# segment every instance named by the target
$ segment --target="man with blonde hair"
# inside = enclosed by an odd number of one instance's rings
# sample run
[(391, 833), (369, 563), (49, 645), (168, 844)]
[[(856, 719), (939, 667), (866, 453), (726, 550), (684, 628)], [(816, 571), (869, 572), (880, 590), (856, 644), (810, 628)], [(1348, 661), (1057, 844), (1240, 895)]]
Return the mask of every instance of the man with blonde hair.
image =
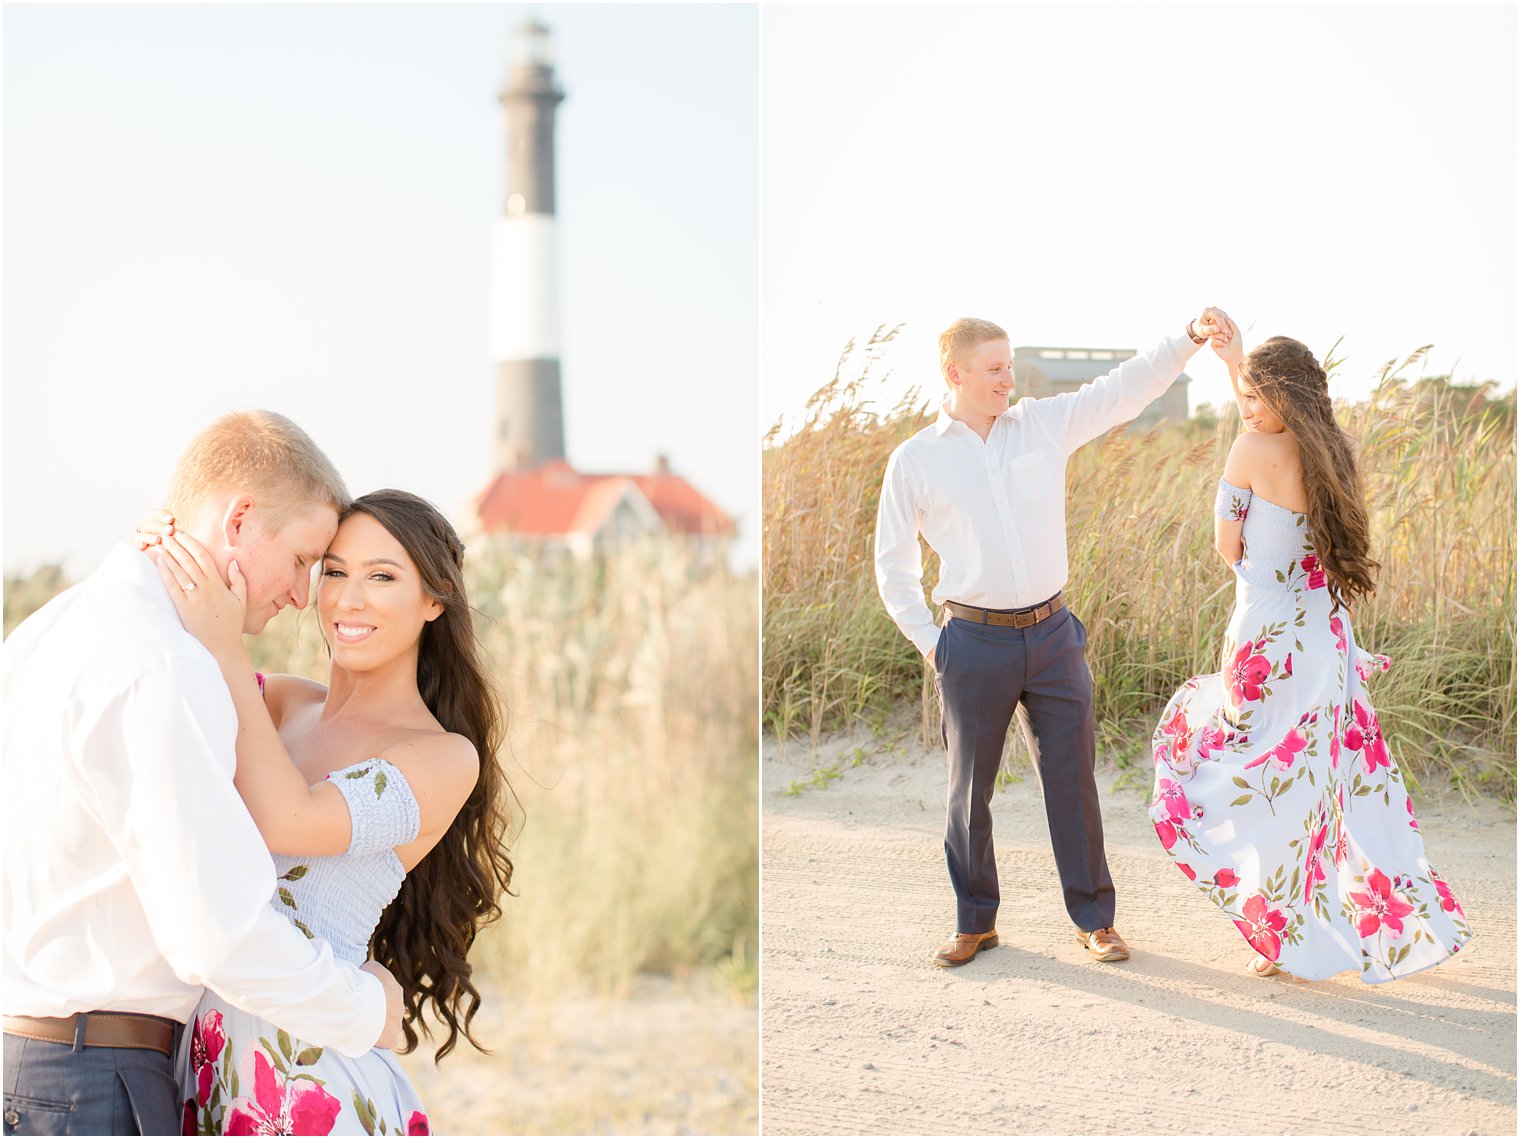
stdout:
[[(4, 776), (9, 811), (4, 834), (4, 1103), (7, 1134), (179, 1134), (182, 1114), (172, 1057), (204, 986), (301, 1037), (352, 1056), (393, 1045), (401, 1029), (401, 990), (389, 973), (373, 961), (356, 970), (274, 911), (274, 863), (233, 784), (238, 726), (232, 702), (212, 654), (184, 629), (150, 557), (124, 544), (112, 550), (99, 570), (18, 625), (3, 648)], [(274, 412), (252, 411), (224, 416), (194, 439), (175, 471), (169, 498), (183, 529), (208, 547), (224, 580), (234, 562), (249, 586), (244, 633), (258, 633), (284, 605), (305, 606), (311, 571), (335, 533), (348, 493), (332, 464), (297, 425)]]
[[(941, 369), (950, 391), (935, 421), (899, 446), (889, 459), (879, 502), (875, 554), (877, 586), (892, 619), (933, 666), (941, 700), (949, 776), (945, 853), (956, 900), (956, 934), (933, 958), (941, 966), (958, 966), (999, 943), (995, 923), (1000, 897), (992, 834), (991, 797), (1008, 727), (1017, 714), (1043, 789), (1052, 846), (1066, 908), (1089, 955), (1100, 961), (1124, 960), (1129, 950), (1114, 928), (1115, 897), (1106, 862), (1096, 782), (1091, 676), (1085, 660), (1086, 631), (1061, 597), (1068, 578), (1064, 504), (1065, 465), (1070, 454), (1084, 443), (1133, 418), (1179, 376), (1185, 363), (1209, 337), (1227, 337), (1229, 326), (1220, 310), (1209, 308), (1178, 334), (1072, 393), (1014, 403), (1013, 361), (1008, 335), (991, 321), (963, 317), (940, 336)], [(931, 598), (945, 613), (939, 628), (923, 596), (920, 534), (941, 557), (941, 573)]]

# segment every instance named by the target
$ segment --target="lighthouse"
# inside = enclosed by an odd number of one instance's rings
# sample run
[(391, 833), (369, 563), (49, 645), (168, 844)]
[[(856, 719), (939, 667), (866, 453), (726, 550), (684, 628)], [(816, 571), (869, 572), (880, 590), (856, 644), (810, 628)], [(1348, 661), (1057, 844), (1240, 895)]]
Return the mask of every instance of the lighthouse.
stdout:
[(497, 413), (493, 466), (497, 472), (531, 468), (565, 456), (559, 345), (557, 250), (555, 208), (554, 129), (557, 105), (565, 98), (555, 81), (549, 28), (531, 18), (514, 32), (510, 44), (508, 77), (498, 97), (505, 110), (507, 135), (504, 208), (493, 234), (492, 349), (496, 369)]

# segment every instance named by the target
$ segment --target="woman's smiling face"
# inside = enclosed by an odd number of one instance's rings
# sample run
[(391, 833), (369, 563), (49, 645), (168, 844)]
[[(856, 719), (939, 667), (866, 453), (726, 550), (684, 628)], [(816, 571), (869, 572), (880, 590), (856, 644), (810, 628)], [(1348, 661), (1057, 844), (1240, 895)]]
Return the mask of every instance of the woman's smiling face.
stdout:
[(443, 606), (425, 590), (420, 574), (401, 543), (383, 526), (368, 514), (354, 513), (342, 522), (324, 558), (318, 590), (318, 607), (323, 633), (336, 663), (348, 669), (367, 670), (389, 662), (418, 644), (423, 626), (443, 612)]

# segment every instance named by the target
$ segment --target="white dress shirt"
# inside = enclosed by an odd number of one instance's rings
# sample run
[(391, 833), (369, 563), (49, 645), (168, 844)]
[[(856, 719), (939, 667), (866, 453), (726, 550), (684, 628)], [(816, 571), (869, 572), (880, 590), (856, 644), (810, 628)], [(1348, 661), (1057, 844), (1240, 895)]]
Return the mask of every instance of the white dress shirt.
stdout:
[(356, 1057), (372, 1049), (385, 1021), (384, 993), (378, 979), (335, 959), (326, 941), (310, 940), (270, 906), (276, 884), (272, 859), (233, 784), (237, 716), (220, 672), (210, 653), (183, 628), (153, 564), (134, 548), (115, 547), (97, 572), (44, 607), (13, 631), (3, 647), (4, 755), (4, 1013), (56, 1017), (96, 1009), (154, 1014), (185, 1022), (208, 985), (232, 1004), (268, 1019), (300, 1038)]
[(979, 607), (1009, 609), (1038, 605), (1065, 587), (1068, 578), (1064, 480), (1067, 457), (1079, 446), (1131, 419), (1175, 381), (1199, 346), (1184, 334), (1165, 339), (1153, 350), (1133, 357), (1072, 393), (1019, 401), (994, 420), (986, 441), (942, 407), (936, 421), (901, 444), (889, 458), (879, 502), (874, 563), (879, 593), (897, 626), (926, 656), (935, 646), (939, 630), (923, 595), (920, 533), (940, 556), (941, 572), (931, 595), (936, 606), (948, 600)]

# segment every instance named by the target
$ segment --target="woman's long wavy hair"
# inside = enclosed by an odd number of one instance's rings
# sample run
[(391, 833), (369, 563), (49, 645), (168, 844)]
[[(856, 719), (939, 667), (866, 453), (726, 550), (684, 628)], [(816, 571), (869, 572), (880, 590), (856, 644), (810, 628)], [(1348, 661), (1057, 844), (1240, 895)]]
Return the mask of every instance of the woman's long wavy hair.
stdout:
[(432, 1031), (420, 1017), (424, 1003), (431, 1002), (435, 1018), (449, 1029), (434, 1062), (453, 1051), (460, 1033), (480, 1051), (486, 1051), (469, 1028), (481, 1003), (466, 956), (480, 929), (501, 916), (500, 899), (508, 890), (513, 869), (506, 843), (511, 790), (497, 760), (505, 729), (503, 710), (482, 660), (462, 577), (464, 547), (451, 524), (429, 502), (406, 492), (387, 488), (359, 497), (343, 516), (363, 513), (378, 521), (403, 547), (420, 573), (424, 589), (443, 606), (443, 612), (422, 627), (417, 669), (417, 684), (424, 703), (443, 728), (471, 740), (479, 756), (479, 778), (463, 806), (434, 848), (407, 874), (397, 897), (384, 912), (371, 940), (371, 955), (394, 975), (405, 993), (404, 1053), (417, 1047), (419, 1026), (431, 1039)]
[(1241, 378), (1282, 422), (1297, 442), (1308, 507), (1306, 513), (1307, 532), (1327, 576), (1334, 611), (1375, 592), (1378, 563), (1370, 558), (1370, 533), (1364, 486), (1354, 441), (1335, 421), (1325, 372), (1306, 345), (1285, 336), (1269, 338), (1246, 355), (1240, 367)]

